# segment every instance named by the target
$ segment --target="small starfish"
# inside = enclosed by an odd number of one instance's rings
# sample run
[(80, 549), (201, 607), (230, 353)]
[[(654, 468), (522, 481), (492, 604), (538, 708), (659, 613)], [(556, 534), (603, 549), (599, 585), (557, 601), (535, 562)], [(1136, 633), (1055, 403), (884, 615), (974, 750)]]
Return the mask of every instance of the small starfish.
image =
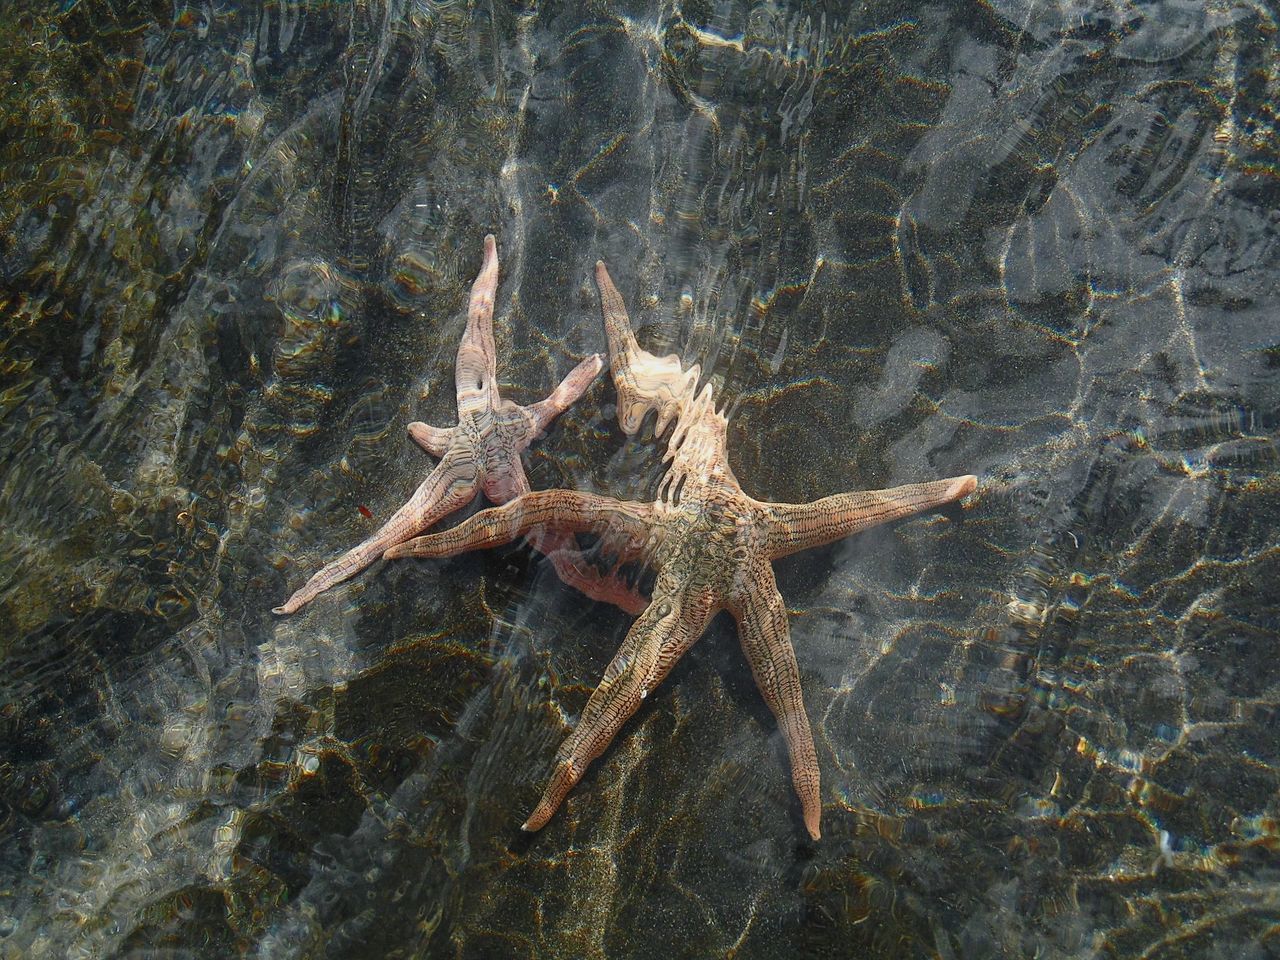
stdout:
[[(544, 401), (522, 407), (500, 397), (496, 374), (496, 354), (492, 320), (499, 270), (495, 239), (491, 234), (485, 238), (483, 264), (471, 291), (467, 324), (456, 358), (457, 427), (445, 429), (414, 421), (407, 426), (411, 439), (441, 461), (413, 495), (380, 529), (354, 548), (319, 570), (274, 613), (293, 614), (321, 593), (362, 571), (391, 547), (401, 543), (471, 502), (478, 487), (493, 504), (505, 504), (530, 491), (520, 454), (545, 431), (548, 424), (581, 396), (604, 365), (598, 353), (579, 363)], [(536, 548), (548, 555), (561, 578), (594, 599), (612, 603), (631, 613), (639, 613), (648, 602), (614, 576), (604, 576), (578, 562), (576, 551), (565, 550), (572, 538), (542, 532), (531, 541)]]
[(820, 774), (789, 631), (788, 614), (771, 569), (773, 560), (963, 498), (977, 487), (972, 475), (881, 490), (837, 494), (804, 505), (759, 502), (744, 493), (728, 465), (725, 416), (715, 410), (709, 384), (698, 394), (699, 366), (683, 369), (677, 356), (658, 357), (638, 348), (623, 302), (602, 262), (596, 267), (617, 395), (618, 421), (626, 433), (634, 435), (647, 411), (657, 411), (656, 436), (675, 421), (665, 457), (672, 462), (654, 503), (624, 502), (588, 493), (554, 490), (529, 493), (500, 507), (480, 512), (452, 529), (409, 541), (388, 551), (386, 557), (443, 557), (475, 548), (497, 546), (534, 529), (552, 529), (569, 538), (580, 533), (595, 533), (623, 562), (638, 561), (657, 570), (651, 603), (637, 619), (586, 706), (576, 728), (559, 749), (553, 775), (523, 829), (533, 831), (544, 826), (573, 786), (721, 609), (737, 619), (741, 644), (763, 697), (776, 718), (790, 756), (793, 781), (808, 832), (815, 841), (820, 835)]

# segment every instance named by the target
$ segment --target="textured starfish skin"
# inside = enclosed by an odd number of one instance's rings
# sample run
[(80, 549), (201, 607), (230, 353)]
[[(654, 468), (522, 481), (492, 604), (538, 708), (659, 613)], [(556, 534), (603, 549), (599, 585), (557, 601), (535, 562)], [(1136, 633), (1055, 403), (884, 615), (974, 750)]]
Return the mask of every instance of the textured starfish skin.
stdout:
[[(401, 543), (471, 502), (479, 490), (494, 504), (504, 504), (530, 491), (520, 454), (546, 430), (547, 425), (581, 396), (604, 365), (598, 353), (578, 364), (544, 401), (522, 407), (500, 397), (496, 373), (496, 355), (492, 319), (499, 269), (495, 238), (485, 237), (483, 265), (471, 291), (467, 325), (458, 350), (455, 369), (458, 426), (440, 429), (418, 421), (407, 425), (410, 438), (440, 462), (412, 496), (382, 527), (353, 549), (321, 568), (274, 613), (293, 614), (321, 593), (362, 571), (391, 547)], [(565, 550), (570, 541), (554, 532), (536, 531), (531, 543), (549, 557), (561, 578), (594, 599), (612, 603), (633, 614), (641, 611), (648, 602), (615, 577), (603, 576), (581, 562), (577, 550)]]
[(709, 385), (698, 394), (699, 366), (683, 369), (677, 356), (658, 358), (637, 347), (624, 304), (602, 262), (596, 268), (617, 394), (619, 422), (626, 433), (634, 433), (649, 410), (657, 412), (656, 434), (675, 421), (665, 457), (671, 462), (654, 503), (623, 502), (592, 494), (559, 490), (533, 492), (497, 508), (483, 511), (449, 530), (412, 540), (388, 551), (387, 557), (440, 557), (505, 543), (534, 529), (554, 529), (567, 537), (592, 532), (624, 561), (640, 561), (657, 571), (651, 602), (635, 622), (585, 708), (576, 727), (558, 751), (551, 779), (523, 829), (540, 830), (593, 760), (602, 754), (622, 726), (699, 637), (714, 614), (726, 609), (737, 621), (741, 645), (761, 694), (775, 716), (790, 756), (793, 780), (807, 831), (815, 841), (820, 837), (820, 774), (784, 605), (771, 566), (772, 560), (957, 500), (974, 491), (977, 477), (970, 475), (876, 491), (842, 493), (805, 504), (765, 503), (745, 495), (728, 465), (725, 416), (715, 410)]

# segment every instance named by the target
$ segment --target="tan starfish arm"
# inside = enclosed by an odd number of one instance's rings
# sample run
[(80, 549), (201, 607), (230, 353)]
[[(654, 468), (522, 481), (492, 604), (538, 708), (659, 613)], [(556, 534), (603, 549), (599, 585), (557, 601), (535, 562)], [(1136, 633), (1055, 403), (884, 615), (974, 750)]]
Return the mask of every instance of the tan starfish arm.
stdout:
[(282, 605), (272, 611), (277, 614), (291, 614), (334, 585), (355, 575), (381, 556), (387, 548), (405, 540), (470, 502), (474, 493), (476, 481), (473, 463), (464, 464), (452, 457), (442, 460), (406, 503), (376, 532), (360, 544), (328, 564), (315, 574)]
[(571, 536), (561, 535), (549, 535), (534, 542), (534, 548), (547, 556), (562, 581), (593, 600), (613, 605), (627, 613), (634, 615), (641, 613), (649, 603), (649, 599), (637, 590), (631, 587), (616, 573), (602, 573), (586, 562), (581, 549)]
[(499, 266), (495, 237), (491, 234), (484, 238), (484, 257), (480, 272), (473, 284), (470, 297), (467, 324), (458, 349), (455, 370), (457, 398), (460, 414), (464, 411), (493, 406), (498, 396), (498, 387), (496, 377), (496, 348), (493, 333), (492, 317), (499, 276)]
[[(531, 532), (530, 545), (548, 557), (561, 580), (593, 600), (613, 605), (632, 615), (640, 614), (648, 604), (648, 598), (629, 586), (617, 572), (602, 573), (586, 562), (583, 553), (572, 532), (556, 532), (544, 529)], [(508, 499), (513, 500), (530, 492), (527, 480), (521, 470), (515, 492)], [(638, 558), (633, 555), (620, 555), (620, 563)]]
[(617, 393), (617, 417), (622, 430), (629, 435), (638, 431), (647, 410), (657, 410), (656, 435), (660, 435), (671, 420), (679, 418), (694, 398), (701, 370), (696, 364), (685, 371), (676, 355), (660, 358), (640, 348), (635, 338), (623, 300), (613, 283), (606, 267), (602, 261), (596, 264), (596, 279), (599, 290), (610, 355), (610, 363)]
[(820, 839), (820, 773), (808, 718), (803, 704), (800, 677), (789, 633), (788, 615), (771, 570), (766, 564), (754, 573), (752, 587), (735, 600), (730, 609), (737, 619), (740, 642), (762, 696), (775, 716), (791, 761), (793, 785), (800, 801), (803, 819), (810, 836), (815, 840)]
[(575, 729), (558, 750), (554, 770), (539, 802), (522, 827), (526, 832), (541, 829), (555, 812), (569, 791), (581, 778), (592, 761), (601, 755), (642, 702), (663, 680), (674, 665), (702, 634), (713, 611), (710, 602), (655, 592), (655, 599), (632, 627), (587, 704)]
[(532, 416), (534, 436), (544, 432), (550, 423), (581, 397), (604, 366), (604, 359), (598, 354), (594, 354), (578, 364), (545, 399), (529, 406), (525, 409)]
[(438, 428), (419, 421), (407, 424), (407, 431), (411, 439), (428, 453), (438, 458), (442, 458), (447, 451), (456, 432), (456, 428)]
[(604, 323), (611, 361), (617, 364), (627, 363), (642, 352), (634, 335), (623, 299), (613, 282), (604, 261), (596, 261), (595, 276), (600, 296)]
[(620, 501), (590, 493), (562, 490), (545, 490), (528, 493), (504, 505), (481, 511), (451, 529), (416, 538), (387, 550), (385, 556), (389, 559), (405, 557), (447, 557), (471, 550), (503, 545), (540, 527), (558, 534), (596, 533), (622, 553), (641, 553), (648, 543), (653, 505)]
[(887, 522), (920, 513), (960, 499), (976, 489), (977, 478), (971, 474), (927, 483), (911, 484), (880, 490), (842, 493), (804, 504), (759, 503), (766, 529), (765, 550), (771, 560), (825, 544)]

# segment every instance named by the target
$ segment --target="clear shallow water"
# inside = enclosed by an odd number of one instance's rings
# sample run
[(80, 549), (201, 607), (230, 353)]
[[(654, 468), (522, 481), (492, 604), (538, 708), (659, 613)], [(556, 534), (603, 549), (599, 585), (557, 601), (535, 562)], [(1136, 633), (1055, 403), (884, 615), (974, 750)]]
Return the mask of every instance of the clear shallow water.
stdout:
[[(0, 532), (0, 956), (487, 956), (1265, 957), (1278, 953), (1278, 472), (1280, 153), (1276, 133), (1278, 12), (1262, 3), (737, 5), (467, 8), (456, 4), (127, 5), (85, 1), (6, 12), (0, 182), (2, 314)], [(518, 835), (559, 741), (624, 634), (630, 619), (582, 600), (523, 550), (382, 566), (283, 621), (268, 612), (315, 568), (365, 535), (430, 468), (402, 431), (409, 419), (453, 423), (452, 361), (484, 232), (500, 238), (499, 375), (513, 400), (536, 400), (581, 356), (604, 347), (590, 265), (609, 262), (647, 347), (702, 363), (731, 411), (730, 459), (748, 493), (780, 501), (974, 471), (983, 483), (968, 509), (881, 530), (778, 564), (824, 776), (824, 840), (806, 842), (780, 744), (726, 619), (718, 620), (540, 835)], [(659, 479), (657, 448), (619, 436), (604, 379), (527, 457), (531, 482), (643, 497)]]

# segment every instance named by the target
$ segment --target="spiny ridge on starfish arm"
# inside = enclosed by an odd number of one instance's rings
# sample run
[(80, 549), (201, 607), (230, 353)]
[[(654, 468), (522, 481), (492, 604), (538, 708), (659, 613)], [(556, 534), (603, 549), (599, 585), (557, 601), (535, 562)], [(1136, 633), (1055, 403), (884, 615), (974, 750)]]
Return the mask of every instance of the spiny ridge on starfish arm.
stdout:
[(639, 503), (568, 490), (537, 491), (477, 514), (448, 530), (417, 538), (387, 550), (386, 557), (440, 557), (503, 544), (534, 530), (552, 530), (566, 538), (593, 533), (623, 562), (639, 562), (656, 572), (652, 599), (634, 623), (572, 731), (558, 751), (550, 780), (523, 829), (536, 830), (545, 825), (574, 785), (720, 610), (728, 611), (737, 621), (741, 646), (763, 698), (775, 716), (790, 757), (792, 777), (806, 830), (814, 840), (820, 837), (821, 798), (819, 765), (804, 704), (786, 608), (775, 582), (772, 560), (958, 500), (975, 491), (978, 478), (967, 475), (873, 491), (840, 493), (806, 504), (766, 503), (751, 498), (741, 488), (728, 465), (725, 416), (715, 410), (710, 385), (698, 393), (699, 367), (684, 368), (677, 357), (658, 358), (638, 347), (623, 301), (602, 262), (596, 270), (622, 429), (633, 434), (648, 411), (656, 411), (660, 430), (675, 421), (665, 456), (670, 464), (655, 503)]
[[(479, 491), (495, 504), (507, 503), (530, 490), (520, 455), (562, 413), (584, 393), (604, 365), (598, 353), (580, 362), (543, 401), (523, 407), (501, 397), (496, 374), (496, 350), (493, 332), (493, 310), (500, 271), (495, 238), (489, 234), (485, 239), (483, 264), (471, 291), (466, 327), (457, 354), (455, 369), (458, 425), (445, 429), (418, 422), (408, 424), (409, 437), (440, 462), (403, 506), (366, 540), (322, 568), (273, 612), (291, 615), (324, 591), (362, 571), (390, 548), (405, 541), (470, 503)], [(611, 603), (630, 613), (638, 613), (648, 602), (616, 574), (602, 575), (584, 561), (575, 541), (551, 531), (531, 531), (531, 545), (548, 556), (561, 579), (596, 600)]]

